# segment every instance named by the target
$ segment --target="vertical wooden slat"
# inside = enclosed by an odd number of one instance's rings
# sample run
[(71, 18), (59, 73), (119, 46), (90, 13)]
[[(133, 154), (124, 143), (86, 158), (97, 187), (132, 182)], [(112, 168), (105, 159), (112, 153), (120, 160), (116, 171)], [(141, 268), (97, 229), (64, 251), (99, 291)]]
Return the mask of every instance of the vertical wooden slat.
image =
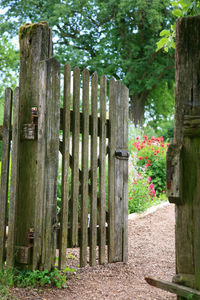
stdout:
[(0, 268), (2, 268), (4, 259), (5, 251), (5, 237), (7, 218), (7, 213), (8, 191), (9, 172), (10, 152), (10, 137), (11, 121), (12, 99), (12, 90), (8, 87), (5, 92), (4, 115), (3, 128), (2, 151), (1, 177), (0, 203)]
[(114, 254), (115, 256), (114, 247), (114, 210), (115, 204), (114, 206), (115, 196), (115, 157), (116, 137), (115, 133), (116, 121), (116, 112), (115, 99), (116, 97), (115, 82), (114, 78), (112, 78), (109, 83), (109, 152), (108, 169), (109, 173), (108, 184), (108, 211), (109, 215), (108, 224), (108, 261), (110, 262), (114, 262)]
[(62, 165), (62, 196), (61, 205), (60, 222), (60, 226), (59, 257), (59, 268), (64, 270), (66, 263), (66, 252), (67, 248), (68, 228), (68, 213), (69, 191), (69, 156), (70, 134), (70, 110), (71, 88), (71, 69), (70, 64), (66, 64), (64, 68), (64, 90), (63, 113), (63, 142)]
[(47, 67), (44, 60), (40, 65), (39, 79), (40, 87), (39, 85), (38, 116), (38, 125), (37, 148), (37, 184), (35, 213), (34, 228), (34, 239), (33, 258), (33, 262), (32, 266), (33, 270), (37, 269), (38, 265), (41, 260), (42, 248), (42, 242), (44, 238), (43, 228), (45, 223), (44, 209), (45, 187), (45, 166), (46, 138), (45, 140), (46, 132), (46, 95), (47, 91), (46, 89), (47, 71)]
[[(115, 218), (115, 235), (114, 239), (115, 247), (115, 256), (114, 261), (127, 261), (128, 257), (127, 245), (128, 241), (127, 231), (128, 209), (128, 184), (127, 186), (128, 178), (128, 162), (127, 158), (120, 157), (116, 157), (115, 160)], [(128, 123), (128, 90), (119, 80), (115, 84), (116, 95), (115, 102), (116, 110), (115, 108), (116, 118), (116, 125), (115, 129), (116, 141), (116, 150), (126, 150), (128, 153), (128, 129), (127, 131)]]
[(13, 116), (12, 137), (12, 150), (11, 173), (10, 193), (9, 214), (9, 219), (8, 224), (9, 232), (8, 236), (7, 253), (7, 257), (6, 262), (8, 267), (11, 268), (14, 266), (14, 254), (15, 240), (16, 218), (16, 205), (17, 199), (18, 177), (18, 157), (19, 159), (18, 147), (20, 135), (19, 122), (19, 88), (16, 88), (14, 92)]
[(100, 80), (100, 139), (99, 150), (100, 148), (99, 155), (100, 160), (99, 179), (99, 183), (100, 205), (100, 220), (99, 224), (100, 230), (100, 234), (99, 255), (99, 263), (104, 265), (105, 261), (105, 251), (106, 237), (105, 224), (106, 220), (105, 215), (105, 205), (106, 191), (105, 187), (106, 173), (106, 107), (107, 85), (107, 81), (106, 76), (102, 76)]
[(98, 77), (96, 72), (92, 75), (91, 86), (91, 98), (92, 114), (91, 118), (92, 122), (91, 148), (91, 199), (90, 204), (91, 208), (90, 213), (90, 265), (94, 266), (96, 263), (96, 255), (97, 233), (97, 103), (98, 81)]
[(34, 231), (35, 236), (34, 241), (33, 268), (37, 267), (39, 262), (41, 262), (40, 268), (49, 270), (54, 267), (56, 246), (56, 226), (57, 204), (57, 175), (58, 163), (59, 141), (60, 111), (60, 65), (55, 58), (40, 62), (40, 81), (39, 98), (38, 121), (38, 149), (37, 164), (38, 168), (37, 177), (37, 192)]
[[(123, 262), (127, 262), (128, 260), (128, 160), (124, 160), (123, 163), (123, 217), (123, 243), (122, 248), (123, 246), (123, 251), (122, 258)], [(124, 85), (122, 84), (121, 104), (123, 108), (123, 149), (126, 149), (128, 152), (128, 110), (129, 96), (129, 92), (128, 88)]]
[(80, 265), (81, 267), (86, 265), (87, 261), (87, 257), (88, 235), (88, 155), (89, 133), (89, 72), (86, 68), (83, 72), (83, 99), (82, 103), (83, 123), (82, 146), (82, 175), (81, 182), (82, 186), (81, 191), (81, 235), (80, 256)]
[(46, 61), (48, 71), (47, 74), (47, 94), (46, 103), (47, 107), (46, 114), (46, 161), (45, 177), (46, 209), (46, 213), (45, 228), (43, 229), (45, 233), (45, 237), (43, 246), (45, 250), (44, 268), (49, 270), (55, 265), (56, 247), (56, 234), (57, 200), (57, 183), (58, 165), (59, 143), (60, 112), (60, 63), (54, 58), (53, 58)]
[(71, 235), (72, 242), (72, 246), (74, 246), (78, 245), (78, 210), (79, 188), (79, 146), (80, 124), (80, 71), (78, 67), (74, 67), (73, 89), (73, 121), (72, 144), (72, 179), (71, 188), (72, 210), (72, 237)]

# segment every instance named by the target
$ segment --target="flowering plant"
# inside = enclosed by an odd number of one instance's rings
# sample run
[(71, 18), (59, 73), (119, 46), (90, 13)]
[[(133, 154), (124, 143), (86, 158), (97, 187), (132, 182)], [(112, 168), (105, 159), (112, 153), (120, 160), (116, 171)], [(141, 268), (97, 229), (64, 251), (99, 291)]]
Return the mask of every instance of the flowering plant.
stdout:
[(154, 137), (148, 138), (148, 136), (144, 134), (144, 138), (140, 138), (139, 136), (136, 137), (136, 141), (133, 142), (132, 147), (132, 151), (136, 152), (138, 157), (137, 165), (139, 170), (145, 166), (147, 176), (151, 176), (151, 180), (155, 187), (157, 194), (158, 195), (162, 193), (166, 190), (166, 151), (169, 144), (164, 142), (163, 137)]
[(164, 143), (163, 137), (150, 138), (146, 135), (142, 137), (137, 136), (135, 140), (132, 144), (130, 150), (131, 154), (129, 162), (129, 213), (134, 212), (142, 211), (151, 205), (159, 202), (159, 198), (163, 198), (165, 194), (165, 190), (166, 166), (165, 159), (166, 161), (166, 151), (169, 143)]

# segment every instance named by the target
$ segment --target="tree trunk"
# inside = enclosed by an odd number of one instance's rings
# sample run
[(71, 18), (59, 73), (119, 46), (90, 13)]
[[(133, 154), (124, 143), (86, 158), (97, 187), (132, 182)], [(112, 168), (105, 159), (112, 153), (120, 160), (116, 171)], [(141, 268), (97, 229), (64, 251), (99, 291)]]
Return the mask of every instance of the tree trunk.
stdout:
[(145, 91), (139, 94), (135, 94), (131, 97), (130, 114), (130, 119), (132, 119), (133, 120), (135, 125), (139, 125), (142, 126), (144, 122), (145, 103), (147, 96), (147, 92)]

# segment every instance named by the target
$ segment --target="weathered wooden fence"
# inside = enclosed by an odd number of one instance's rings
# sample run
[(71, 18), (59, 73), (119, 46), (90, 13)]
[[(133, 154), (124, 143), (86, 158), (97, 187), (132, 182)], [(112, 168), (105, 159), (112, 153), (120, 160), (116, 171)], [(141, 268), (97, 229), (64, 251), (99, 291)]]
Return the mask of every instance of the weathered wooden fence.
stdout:
[[(20, 74), (19, 87), (14, 92), (14, 102), (12, 89), (6, 89), (5, 98), (4, 123), (1, 132), (3, 146), (2, 153), (0, 204), (0, 267), (4, 266), (5, 262), (7, 267), (20, 266), (27, 266), (32, 269), (50, 269), (55, 266), (56, 249), (59, 249), (59, 266), (62, 270), (66, 264), (66, 252), (68, 247), (80, 247), (80, 265), (84, 267), (89, 259), (90, 265), (95, 265), (98, 259), (99, 263), (122, 261), (127, 261), (128, 255), (128, 233), (127, 228), (128, 216), (128, 89), (120, 82), (112, 79), (108, 82), (105, 76), (100, 77), (100, 86), (96, 72), (90, 77), (89, 71), (85, 69), (82, 74), (77, 66), (72, 72), (68, 63), (64, 68), (64, 87), (63, 108), (60, 108), (60, 65), (56, 59), (52, 57), (52, 51), (51, 32), (46, 22), (38, 24), (27, 24), (20, 28)], [(57, 203), (57, 190), (58, 158), (59, 148), (62, 155), (62, 195), (60, 212)], [(12, 140), (10, 186), (10, 194), (8, 203), (9, 164), (11, 138)], [(13, 114), (13, 119), (11, 127), (11, 114)], [(9, 231), (6, 239), (6, 227)], [(109, 102), (109, 113), (106, 112)]]

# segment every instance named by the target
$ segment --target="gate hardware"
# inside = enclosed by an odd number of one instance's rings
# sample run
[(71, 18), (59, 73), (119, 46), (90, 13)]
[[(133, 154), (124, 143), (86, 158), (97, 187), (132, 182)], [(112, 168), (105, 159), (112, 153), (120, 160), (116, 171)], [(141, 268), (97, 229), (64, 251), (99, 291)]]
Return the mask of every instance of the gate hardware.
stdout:
[(119, 159), (124, 160), (128, 160), (129, 156), (128, 150), (116, 150), (115, 153), (116, 158)]
[(22, 139), (25, 140), (36, 140), (37, 138), (37, 133), (38, 117), (38, 112), (37, 107), (32, 107), (31, 112), (32, 119), (32, 123), (30, 124), (24, 124), (22, 130)]

